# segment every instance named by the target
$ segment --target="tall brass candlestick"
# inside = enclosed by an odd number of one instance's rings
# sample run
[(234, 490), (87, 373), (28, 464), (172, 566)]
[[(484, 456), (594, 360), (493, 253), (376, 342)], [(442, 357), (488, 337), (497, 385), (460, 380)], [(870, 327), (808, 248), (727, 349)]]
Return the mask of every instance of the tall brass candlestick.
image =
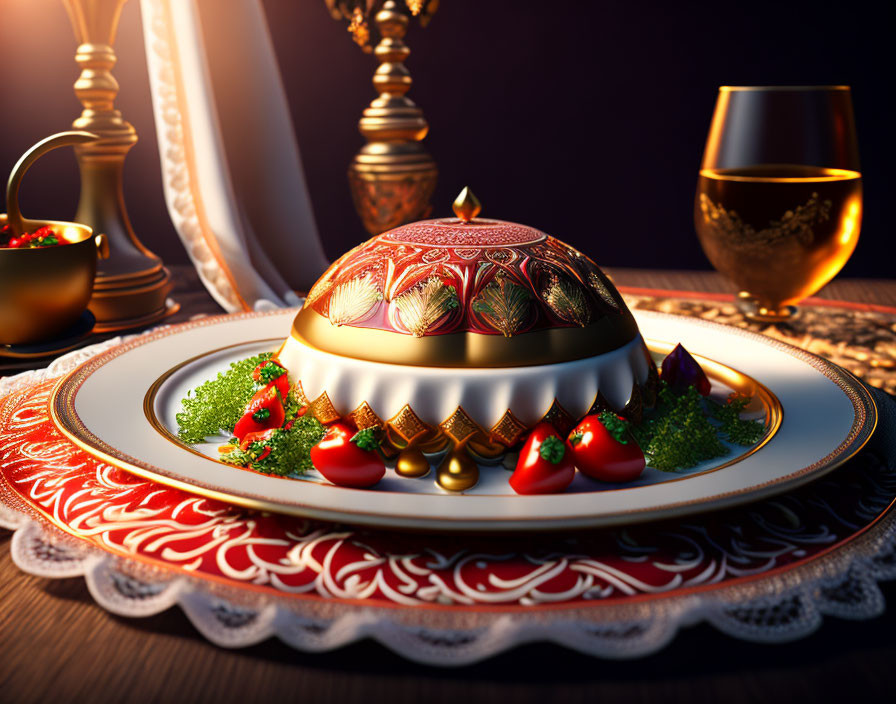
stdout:
[(161, 260), (138, 240), (129, 221), (122, 190), (122, 176), (125, 157), (138, 138), (135, 128), (124, 120), (113, 104), (120, 87), (110, 71), (116, 62), (113, 45), (122, 8), (127, 0), (63, 0), (79, 43), (75, 58), (82, 71), (73, 88), (84, 109), (80, 117), (73, 122), (74, 129), (90, 131), (100, 136), (99, 140), (75, 148), (81, 175), (81, 194), (75, 220), (88, 225), (97, 233), (106, 233), (110, 247), (110, 257), (100, 262), (89, 307), (97, 319), (96, 332), (119, 330), (155, 322), (166, 314), (166, 298), (171, 288), (170, 277)]
[(355, 157), (349, 168), (349, 180), (354, 204), (366, 229), (375, 235), (398, 226), (427, 216), (431, 209), (430, 202), (436, 185), (437, 173), (436, 163), (421, 144), (428, 131), (428, 125), (420, 108), (406, 96), (413, 80), (403, 63), (411, 52), (403, 40), (409, 20), (408, 15), (395, 0), (386, 0), (373, 18), (382, 38), (373, 51), (380, 63), (372, 81), (380, 95), (364, 111), (358, 127), (368, 141)]

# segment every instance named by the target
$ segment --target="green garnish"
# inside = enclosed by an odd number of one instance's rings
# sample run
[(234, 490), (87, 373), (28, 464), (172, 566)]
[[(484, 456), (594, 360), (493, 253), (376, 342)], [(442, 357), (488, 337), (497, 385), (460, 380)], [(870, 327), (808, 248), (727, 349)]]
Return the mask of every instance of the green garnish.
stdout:
[(711, 416), (720, 423), (719, 431), (726, 440), (735, 444), (746, 446), (752, 445), (760, 440), (765, 431), (765, 427), (763, 423), (757, 420), (740, 418), (740, 414), (749, 402), (749, 398), (732, 394), (724, 405), (707, 399), (707, 409)]
[(631, 428), (633, 435), (647, 457), (650, 466), (662, 471), (673, 471), (690, 468), (704, 461), (727, 455), (730, 450), (720, 441), (718, 428), (710, 422), (704, 410), (701, 397), (694, 386), (688, 386), (684, 392), (677, 394), (666, 384), (661, 382), (656, 409), (649, 413), (642, 424)]
[[(245, 451), (237, 448), (221, 457), (222, 462), (244, 467), (251, 464), (252, 469), (263, 473), (284, 476), (294, 474), (303, 474), (313, 466), (310, 459), (310, 449), (322, 439), (325, 434), (323, 426), (313, 417), (307, 415), (296, 419), (290, 427), (275, 430), (267, 440), (252, 442)], [(270, 448), (270, 452), (260, 460), (255, 460), (264, 454), (266, 448)]]
[(324, 437), (326, 430), (313, 416), (306, 415), (296, 419), (290, 428), (276, 430), (265, 444), (270, 447), (270, 453), (263, 459), (252, 464), (252, 469), (265, 473), (278, 475), (303, 474), (313, 467), (310, 457), (310, 449)]
[(374, 427), (369, 427), (358, 432), (349, 440), (355, 444), (361, 449), (367, 451), (375, 450), (381, 444)]
[(543, 440), (538, 451), (540, 456), (552, 464), (558, 464), (564, 457), (566, 447), (562, 440), (554, 435), (550, 435)]
[(237, 447), (226, 454), (222, 454), (219, 459), (223, 462), (242, 467), (247, 466), (252, 460), (248, 452)]
[(285, 369), (277, 363), (272, 361), (261, 368), (258, 373), (260, 381), (265, 384), (269, 383), (286, 373)]
[[(249, 401), (257, 390), (286, 373), (285, 369), (273, 361), (259, 369), (257, 382), (253, 377), (253, 371), (261, 364), (273, 358), (271, 353), (263, 353), (247, 359), (232, 363), (228, 369), (190, 392), (182, 402), (182, 411), (176, 415), (179, 437), (189, 443), (203, 442), (209, 436), (216, 435), (222, 430), (232, 432), (236, 423), (242, 416)], [(326, 435), (323, 426), (311, 415), (298, 416), (302, 406), (295, 390), (291, 390), (284, 401), (285, 418), (284, 427), (273, 430), (268, 438), (250, 443), (245, 449), (239, 448), (240, 442), (235, 436), (229, 439), (227, 444), (233, 448), (220, 456), (221, 461), (238, 466), (251, 468), (260, 472), (278, 475), (302, 474), (312, 467), (309, 450)], [(270, 418), (270, 409), (264, 408), (253, 413), (253, 420), (261, 422)]]
[(272, 353), (263, 353), (247, 359), (231, 363), (229, 369), (218, 374), (217, 378), (207, 381), (188, 393), (182, 401), (182, 411), (176, 414), (179, 438), (188, 443), (203, 442), (206, 437), (218, 434), (221, 430), (232, 431), (236, 423), (243, 414), (246, 405), (259, 386), (252, 377), (252, 371), (262, 362), (272, 358)]
[(631, 427), (631, 422), (621, 418), (614, 413), (607, 411), (603, 411), (599, 417), (600, 421), (617, 442), (624, 445), (628, 444), (629, 438), (629, 431)]

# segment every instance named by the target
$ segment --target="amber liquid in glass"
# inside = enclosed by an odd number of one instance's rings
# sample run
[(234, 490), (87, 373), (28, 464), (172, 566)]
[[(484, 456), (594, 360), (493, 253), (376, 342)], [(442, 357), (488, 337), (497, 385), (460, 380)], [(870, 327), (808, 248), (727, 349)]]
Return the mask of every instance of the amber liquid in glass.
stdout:
[(696, 229), (704, 250), (714, 267), (731, 279), (762, 306), (775, 308), (793, 304), (814, 293), (837, 274), (853, 252), (860, 232), (862, 205), (861, 174), (856, 171), (785, 164), (772, 164), (733, 169), (704, 169), (700, 171), (694, 212)]

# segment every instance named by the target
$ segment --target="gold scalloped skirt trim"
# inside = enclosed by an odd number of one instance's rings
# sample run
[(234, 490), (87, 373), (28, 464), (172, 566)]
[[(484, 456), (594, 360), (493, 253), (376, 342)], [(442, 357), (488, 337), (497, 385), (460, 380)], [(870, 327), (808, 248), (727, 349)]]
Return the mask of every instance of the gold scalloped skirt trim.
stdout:
[[(359, 430), (373, 427), (381, 430), (384, 438), (382, 447), (387, 456), (394, 456), (406, 448), (415, 447), (427, 453), (439, 452), (451, 446), (468, 448), (481, 457), (488, 459), (500, 457), (510, 448), (519, 443), (534, 426), (542, 422), (550, 423), (563, 438), (582, 420), (568, 411), (555, 399), (538, 422), (528, 426), (523, 423), (508, 409), (494, 426), (487, 428), (475, 422), (461, 406), (438, 425), (426, 424), (407, 403), (392, 418), (384, 419), (377, 415), (366, 401), (345, 416), (341, 416), (325, 391), (312, 401), (305, 395), (300, 381), (294, 384), (300, 398), (315, 418), (326, 425), (340, 419), (352, 421)], [(709, 378), (730, 388), (738, 394), (752, 399), (749, 409), (765, 411), (764, 423), (771, 433), (781, 424), (781, 402), (765, 387), (754, 379), (719, 362), (700, 356), (695, 357)], [(622, 409), (615, 407), (598, 392), (586, 415), (604, 410), (614, 411), (636, 423), (641, 422), (645, 408), (652, 408), (656, 403), (659, 378), (654, 355), (659, 358), (669, 353), (675, 345), (650, 341), (650, 350), (643, 348), (648, 370), (647, 377), (643, 383), (634, 382), (629, 399)], [(770, 438), (770, 433), (760, 445)]]
[[(390, 419), (382, 419), (365, 400), (345, 417), (339, 413), (325, 391), (313, 400), (306, 397), (299, 380), (294, 386), (301, 401), (319, 422), (326, 424), (341, 420), (350, 420), (358, 429), (377, 428), (384, 434), (383, 450), (389, 457), (407, 448), (414, 447), (428, 453), (440, 452), (450, 446), (470, 448), (476, 454), (486, 458), (496, 458), (521, 441), (531, 428), (539, 423), (546, 422), (552, 425), (562, 437), (566, 437), (580, 419), (570, 413), (555, 399), (539, 422), (527, 427), (508, 409), (494, 426), (488, 428), (476, 423), (463, 408), (458, 406), (451, 415), (436, 426), (425, 423), (407, 403)], [(644, 408), (654, 406), (659, 379), (655, 362), (645, 347), (645, 357), (648, 363), (648, 376), (643, 384), (634, 383), (629, 400), (623, 408), (615, 408), (598, 392), (586, 415), (604, 410), (613, 410), (637, 423), (641, 421)]]

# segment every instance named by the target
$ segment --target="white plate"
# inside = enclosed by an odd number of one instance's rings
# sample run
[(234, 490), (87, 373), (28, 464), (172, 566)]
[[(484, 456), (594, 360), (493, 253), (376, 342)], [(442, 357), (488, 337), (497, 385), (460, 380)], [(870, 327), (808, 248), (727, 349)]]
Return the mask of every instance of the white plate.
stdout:
[[(757, 451), (703, 465), (680, 475), (647, 470), (636, 483), (606, 486), (579, 475), (570, 491), (559, 495), (517, 496), (506, 486), (509, 473), (500, 466), (483, 468), (481, 484), (462, 495), (445, 493), (434, 484), (432, 471), (426, 479), (403, 479), (391, 472), (373, 489), (358, 490), (332, 486), (314, 472), (303, 480), (269, 476), (219, 463), (213, 444), (192, 448), (174, 440), (174, 417), (183, 394), (234, 361), (264, 350), (275, 350), (289, 329), (295, 310), (201, 320), (140, 338), (96, 357), (61, 381), (51, 400), (51, 417), (62, 432), (95, 457), (139, 475), (195, 493), (254, 508), (325, 519), (382, 526), (444, 530), (521, 530), (612, 525), (687, 514), (741, 503), (788, 490), (828, 472), (857, 452), (872, 434), (878, 416), (868, 391), (845, 370), (806, 352), (764, 336), (695, 319), (638, 311), (634, 312), (645, 339), (667, 344), (681, 343), (692, 352), (743, 373), (771, 390), (784, 410), (780, 426)], [(726, 392), (716, 377), (713, 393)]]

